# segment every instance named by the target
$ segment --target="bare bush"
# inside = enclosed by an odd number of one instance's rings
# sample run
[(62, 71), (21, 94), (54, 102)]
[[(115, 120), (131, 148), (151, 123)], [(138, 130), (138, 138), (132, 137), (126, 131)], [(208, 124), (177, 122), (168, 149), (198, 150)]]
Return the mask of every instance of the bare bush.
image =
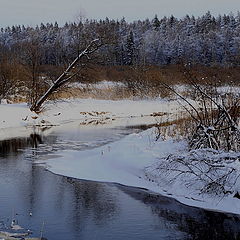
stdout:
[(20, 64), (9, 56), (9, 58), (2, 58), (0, 61), (0, 104), (2, 99), (12, 100), (13, 97), (18, 97), (20, 93), (21, 88), (24, 86), (24, 78), (26, 73), (26, 69)]
[(185, 108), (195, 122), (195, 129), (193, 132), (189, 133), (190, 137), (189, 145), (190, 149), (209, 148), (220, 150), (231, 151), (229, 150), (240, 151), (240, 132), (239, 128), (240, 116), (240, 107), (239, 94), (219, 94), (217, 84), (200, 84), (196, 79), (189, 69), (185, 69), (184, 75), (192, 93), (192, 96), (194, 103), (179, 93), (172, 87), (165, 83), (162, 84), (168, 89), (175, 93), (180, 99), (188, 104), (188, 108)]
[[(11, 67), (10, 65), (5, 62), (1, 62), (0, 65), (0, 102), (1, 104), (1, 100), (8, 97), (11, 91), (15, 85), (13, 80), (12, 77), (12, 71), (10, 71)], [(9, 68), (10, 66), (10, 70)]]
[(187, 76), (189, 81), (192, 85), (196, 92), (196, 101), (198, 101), (199, 107), (196, 111), (195, 117), (197, 121), (197, 126), (190, 142), (190, 148), (193, 149), (206, 148), (210, 148), (218, 150), (221, 149), (227, 151), (233, 150), (234, 151), (240, 151), (240, 133), (238, 124), (240, 119), (240, 102), (238, 97), (231, 94), (226, 94), (220, 95), (218, 92), (216, 87), (212, 86), (203, 87), (200, 85), (195, 83), (192, 76), (188, 71)]
[(211, 149), (200, 149), (196, 150), (192, 150), (184, 154), (178, 155), (170, 155), (166, 158), (160, 159), (160, 163), (158, 163), (145, 169), (147, 178), (156, 182), (160, 182), (164, 179), (169, 185), (173, 184), (177, 181), (191, 189), (198, 194), (209, 194), (222, 196), (235, 193), (238, 189), (238, 180), (240, 175), (238, 168), (240, 157), (240, 153), (228, 153), (221, 151), (221, 152)]
[[(177, 182), (186, 186), (199, 194), (210, 194), (224, 196), (231, 194), (238, 194), (240, 183), (238, 180), (240, 175), (239, 169), (240, 153), (240, 132), (239, 128), (240, 116), (240, 108), (239, 93), (225, 94), (219, 94), (217, 85), (209, 84), (200, 84), (188, 69), (185, 72), (185, 77), (192, 90), (194, 102), (181, 95), (172, 87), (165, 83), (164, 86), (175, 93), (181, 100), (186, 102), (189, 107), (184, 107), (193, 120), (189, 122), (189, 131), (187, 138), (189, 141), (189, 151), (183, 154), (177, 154), (171, 155), (166, 158), (161, 159), (153, 166), (146, 168), (146, 175), (148, 179), (158, 182), (165, 181), (169, 184)], [(192, 121), (193, 128), (190, 126)]]
[(164, 98), (172, 96), (172, 92), (170, 91), (162, 85), (163, 77), (162, 73), (158, 69), (158, 71), (153, 68), (146, 66), (133, 66), (124, 74), (126, 74), (124, 80), (123, 78), (123, 82), (128, 90), (131, 91), (132, 95), (137, 97), (144, 98), (148, 97), (153, 98), (157, 98), (159, 97)]

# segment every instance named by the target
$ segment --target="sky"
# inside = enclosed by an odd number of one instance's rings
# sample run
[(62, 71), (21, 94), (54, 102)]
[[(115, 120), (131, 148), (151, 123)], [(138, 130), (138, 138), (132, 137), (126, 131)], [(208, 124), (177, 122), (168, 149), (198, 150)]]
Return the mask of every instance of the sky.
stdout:
[(235, 15), (239, 9), (240, 11), (240, 0), (0, 0), (0, 27), (3, 27), (15, 25), (23, 25), (35, 26), (40, 23), (53, 22), (57, 21), (61, 26), (66, 22), (74, 22), (79, 14), (90, 19), (103, 19), (106, 17), (117, 19), (121, 19), (123, 16), (128, 21), (148, 18), (152, 19), (156, 13), (160, 19), (162, 16), (169, 16), (172, 14), (177, 17), (182, 17), (187, 14), (198, 16), (203, 14), (209, 10), (215, 15), (233, 12)]

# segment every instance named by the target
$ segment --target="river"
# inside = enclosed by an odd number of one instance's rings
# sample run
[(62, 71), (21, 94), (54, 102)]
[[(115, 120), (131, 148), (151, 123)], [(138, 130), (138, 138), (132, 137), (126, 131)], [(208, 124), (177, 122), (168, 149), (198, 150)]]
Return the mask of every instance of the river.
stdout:
[[(93, 128), (95, 127), (56, 127), (52, 129), (41, 129), (41, 131), (34, 129), (30, 135), (25, 137), (18, 137), (0, 141), (0, 221), (10, 225), (13, 212), (20, 225), (33, 231), (33, 236), (39, 236), (42, 229), (44, 237), (50, 240), (96, 240), (120, 239), (130, 240), (185, 239), (240, 239), (240, 217), (236, 215), (213, 212), (184, 205), (171, 198), (161, 196), (146, 190), (114, 184), (101, 183), (70, 178), (53, 174), (34, 162), (36, 158), (47, 158), (51, 155), (58, 154), (58, 150), (71, 149), (81, 151), (103, 145), (109, 142), (116, 141), (126, 135), (140, 130), (139, 128), (109, 127)], [(50, 130), (48, 134), (43, 133)]]

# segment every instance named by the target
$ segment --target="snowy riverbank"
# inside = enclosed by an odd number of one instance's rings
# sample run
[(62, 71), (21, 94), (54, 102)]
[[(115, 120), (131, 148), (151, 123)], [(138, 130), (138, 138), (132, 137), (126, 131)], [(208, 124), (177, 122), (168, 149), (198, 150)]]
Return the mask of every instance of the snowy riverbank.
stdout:
[[(177, 141), (169, 137), (156, 141), (155, 129), (152, 128), (137, 134), (132, 134), (125, 137), (120, 140), (94, 149), (83, 151), (71, 151), (73, 150), (58, 151), (57, 155), (62, 157), (51, 156), (47, 161), (38, 161), (54, 173), (75, 178), (95, 181), (120, 183), (125, 185), (145, 188), (161, 194), (175, 198), (185, 204), (210, 209), (235, 213), (240, 214), (239, 199), (235, 198), (231, 194), (225, 197), (219, 196), (212, 196), (205, 194), (201, 195), (197, 194), (191, 186), (186, 187), (181, 181), (177, 181), (173, 184), (169, 184), (162, 179), (162, 181), (149, 177), (149, 169), (171, 154), (179, 155), (187, 153), (187, 144), (183, 141)], [(44, 112), (38, 115), (34, 113), (30, 112), (26, 104), (12, 104), (0, 105), (0, 140), (3, 139), (22, 136), (28, 136), (31, 132), (33, 126), (46, 126), (59, 125), (63, 127), (70, 122), (76, 122), (87, 127), (91, 127), (91, 124), (103, 124), (107, 127), (109, 122), (118, 125), (120, 121), (125, 125), (153, 124), (157, 121), (168, 121), (174, 119), (181, 109), (176, 101), (152, 100), (130, 101), (132, 100), (113, 101), (86, 99), (78, 99), (73, 101), (65, 101), (47, 104)]]
[(170, 138), (168, 139), (155, 141), (155, 136), (154, 127), (138, 134), (132, 134), (125, 137), (119, 141), (97, 148), (85, 151), (66, 151), (58, 152), (59, 157), (55, 158), (54, 156), (46, 161), (39, 161), (38, 163), (43, 164), (53, 173), (80, 179), (104, 182), (108, 182), (119, 183), (124, 185), (145, 188), (166, 196), (172, 197), (187, 205), (194, 206), (217, 211), (229, 212), (233, 213), (240, 214), (239, 199), (235, 198), (231, 195), (225, 197), (209, 195), (205, 194), (201, 195), (197, 194), (192, 186), (185, 187), (185, 182), (178, 181), (173, 184), (169, 184), (163, 180), (162, 182), (151, 180), (147, 177), (145, 169), (160, 163), (158, 159), (166, 157), (171, 154), (184, 154), (187, 150), (187, 144), (183, 141), (175, 141)]
[(72, 100), (58, 101), (57, 103), (51, 102), (45, 105), (44, 111), (38, 115), (30, 111), (27, 104), (0, 104), (0, 139), (9, 138), (24, 134), (30, 126), (46, 126), (61, 125), (78, 120), (80, 124), (87, 124), (90, 122), (99, 121), (104, 123), (108, 121), (115, 121), (121, 119), (131, 119), (132, 124), (147, 124), (156, 123), (156, 119), (166, 114), (169, 114), (164, 118), (169, 119), (173, 118), (173, 115), (179, 113), (179, 106), (177, 101), (153, 100), (142, 100), (138, 101), (126, 100), (116, 101), (88, 99), (76, 99)]

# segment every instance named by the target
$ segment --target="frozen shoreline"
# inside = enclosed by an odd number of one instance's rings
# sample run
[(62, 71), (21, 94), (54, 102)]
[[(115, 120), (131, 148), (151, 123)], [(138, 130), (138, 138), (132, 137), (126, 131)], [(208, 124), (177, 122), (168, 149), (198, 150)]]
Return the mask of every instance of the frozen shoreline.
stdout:
[[(163, 114), (169, 113), (170, 115), (179, 113), (179, 106), (177, 101), (170, 101), (170, 102), (159, 99), (160, 100), (143, 100), (139, 101), (125, 100), (114, 101), (89, 99), (74, 99), (72, 100), (68, 100), (60, 101), (56, 103), (50, 102), (46, 105), (44, 111), (38, 115), (30, 111), (26, 103), (18, 104), (0, 104), (0, 139), (5, 139), (5, 138), (22, 136), (24, 132), (29, 133), (28, 129), (35, 126), (46, 126), (63, 125), (70, 122), (77, 121), (83, 124), (88, 124), (89, 121), (113, 121), (117, 119), (125, 118), (126, 119), (131, 118), (131, 121), (135, 124), (143, 124), (146, 122), (147, 124), (156, 122), (156, 117), (150, 115), (154, 113)], [(166, 118), (172, 118), (169, 114)], [(136, 118), (135, 123), (134, 118)]]
[[(56, 174), (82, 179), (103, 182), (111, 182), (136, 187), (145, 188), (157, 193), (174, 198), (187, 205), (199, 207), (216, 211), (222, 211), (240, 214), (239, 200), (230, 196), (224, 199), (220, 199), (216, 197), (199, 196), (179, 182), (172, 186), (167, 186), (164, 182), (161, 184), (147, 180), (145, 168), (154, 164), (162, 157), (166, 157), (170, 154), (177, 154), (186, 151), (186, 142), (177, 142), (170, 138), (164, 140), (154, 141), (154, 136), (153, 129), (149, 129), (139, 134), (131, 134), (118, 141), (94, 149), (83, 151), (62, 151), (57, 153), (62, 157), (49, 159), (46, 163), (40, 161), (39, 163), (44, 164), (47, 169)], [(59, 125), (62, 127), (67, 126), (66, 123), (77, 121), (81, 124), (88, 126), (89, 122), (106, 122), (110, 121), (114, 124), (119, 124), (119, 118), (125, 126), (130, 123), (135, 125), (142, 124), (151, 124), (156, 123), (158, 117), (163, 121), (167, 121), (174, 120), (180, 109), (177, 101), (151, 100), (143, 100), (139, 101), (125, 100), (117, 101), (86, 99), (77, 99), (53, 103), (48, 103), (44, 112), (38, 115), (31, 112), (26, 104), (4, 104), (0, 105), (0, 140), (17, 137), (25, 136), (29, 136), (34, 126), (46, 126)]]
[(153, 129), (149, 129), (138, 134), (131, 134), (116, 142), (111, 143), (104, 146), (89, 150), (83, 151), (63, 151), (58, 153), (61, 157), (55, 157), (51, 158), (46, 161), (37, 161), (38, 164), (42, 164), (50, 171), (55, 174), (71, 177), (78, 179), (109, 183), (116, 183), (127, 186), (133, 187), (144, 188), (162, 195), (173, 198), (184, 204), (191, 206), (198, 207), (214, 211), (225, 212), (236, 214), (240, 214), (239, 199), (229, 196), (225, 198), (204, 195), (200, 196), (195, 194), (192, 188), (187, 188), (178, 181), (174, 186), (169, 186), (164, 182), (161, 184), (150, 181), (146, 178), (144, 169), (158, 161), (159, 157), (166, 157), (170, 154), (175, 153), (180, 153), (186, 151), (187, 144), (183, 141), (177, 142), (171, 139), (155, 142)]

